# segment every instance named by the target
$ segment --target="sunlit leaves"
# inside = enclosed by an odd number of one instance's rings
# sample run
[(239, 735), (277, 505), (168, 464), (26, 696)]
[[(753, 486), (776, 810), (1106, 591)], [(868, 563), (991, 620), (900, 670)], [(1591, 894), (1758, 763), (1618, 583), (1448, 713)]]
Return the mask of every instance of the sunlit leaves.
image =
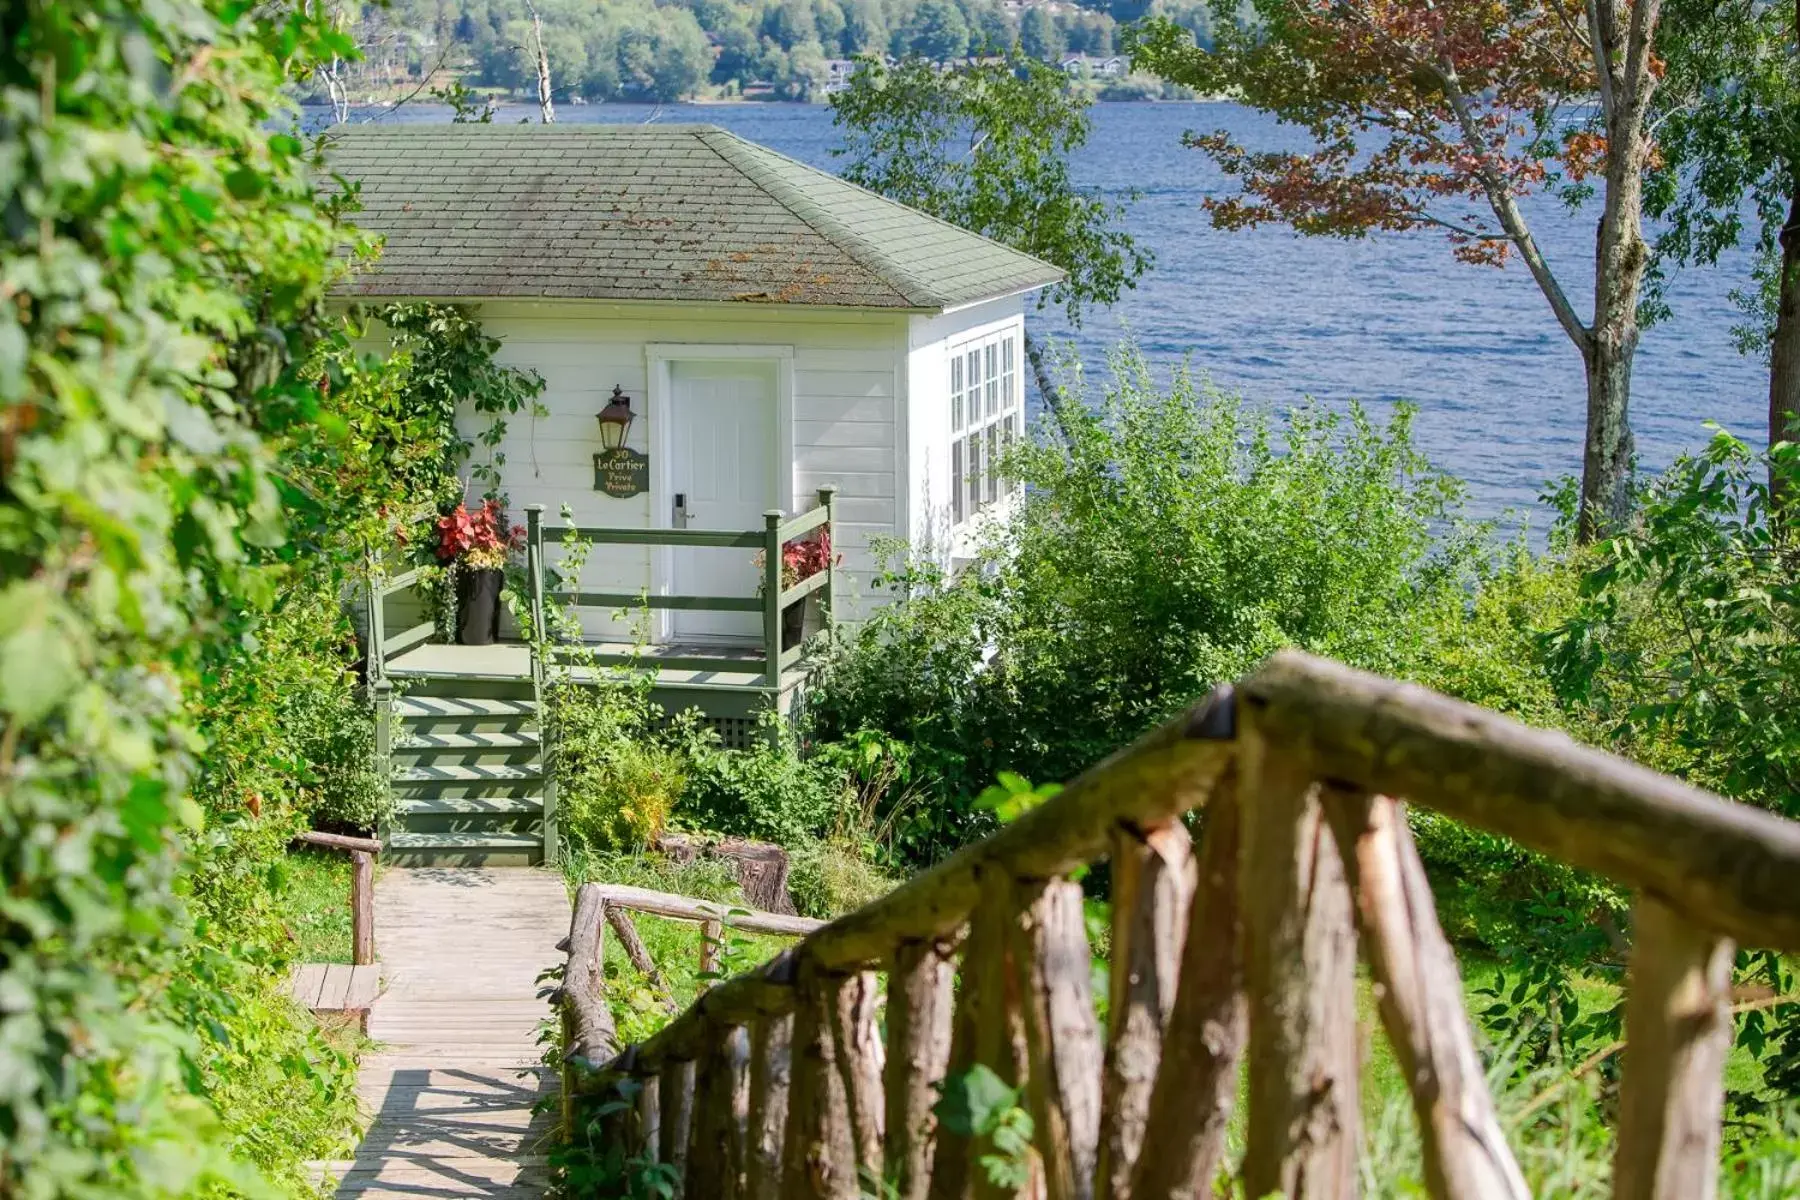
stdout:
[(31, 0), (8, 13), (9, 56), (0, 66), (0, 209), (6, 213), (7, 253), (0, 261), (0, 716), (0, 995), (0, 1193), (25, 1197), (201, 1195), (217, 1184), (253, 1195), (257, 1182), (233, 1157), (190, 1033), (213, 1023), (167, 1019), (173, 1009), (221, 1003), (182, 946), (190, 928), (177, 894), (180, 844), (199, 824), (188, 789), (197, 737), (185, 719), (185, 687), (247, 611), (266, 605), (272, 583), (254, 559), (282, 538), (281, 506), (258, 434), (274, 398), (293, 385), (292, 360), (322, 327), (322, 298), (345, 235), (317, 211), (300, 141), (269, 132), (282, 120), (287, 73), (330, 42), (312, 8), (253, 10), (232, 0), (108, 0), (74, 5)]
[[(1636, 523), (1603, 546), (1603, 554), (1584, 579), (1582, 607), (1546, 641), (1554, 678), (1568, 700), (1588, 706), (1615, 744), (1634, 756), (1750, 803), (1800, 817), (1800, 549), (1771, 517), (1764, 465), (1745, 445), (1720, 431), (1702, 455), (1679, 462), (1648, 492)], [(1800, 454), (1783, 445), (1773, 455), (1775, 473), (1800, 481)]]
[(872, 60), (861, 61), (847, 88), (830, 98), (834, 120), (844, 137), (845, 179), (1054, 264), (1069, 273), (1066, 280), (1044, 291), (1043, 301), (1060, 305), (1076, 323), (1087, 305), (1111, 305), (1151, 265), (1151, 257), (1118, 224), (1123, 207), (1093, 190), (1078, 188), (1068, 174), (1068, 157), (1089, 138), (1088, 102), (1074, 94), (1061, 70), (1017, 55), (949, 67), (913, 58), (891, 68)]

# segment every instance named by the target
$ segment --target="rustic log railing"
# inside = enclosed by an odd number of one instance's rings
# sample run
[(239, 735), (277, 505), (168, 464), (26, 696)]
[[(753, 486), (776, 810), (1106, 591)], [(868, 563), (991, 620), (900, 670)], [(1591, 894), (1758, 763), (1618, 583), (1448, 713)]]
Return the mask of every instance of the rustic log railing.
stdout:
[[(1613, 1195), (1624, 1200), (1707, 1200), (1715, 1190), (1733, 945), (1800, 951), (1800, 825), (1728, 801), (1640, 767), (1458, 701), (1289, 651), (1088, 772), (1040, 807), (879, 900), (817, 930), (761, 968), (713, 987), (653, 1037), (620, 1053), (591, 962), (601, 914), (577, 906), (562, 997), (567, 1025), (566, 1113), (630, 1080), (633, 1106), (601, 1122), (627, 1153), (682, 1165), (686, 1198), (1005, 1195), (978, 1160), (992, 1148), (932, 1121), (936, 1090), (947, 1075), (981, 1063), (1021, 1090), (1035, 1129), (1026, 1195), (1058, 1200), (1157, 1200), (1210, 1195), (1243, 1069), (1248, 1112), (1240, 1194), (1306, 1200), (1355, 1196), (1360, 1115), (1354, 980), (1359, 949), (1374, 978), (1381, 1020), (1412, 1094), (1431, 1196), (1507, 1200), (1529, 1194), (1487, 1091), (1456, 968), (1400, 805), (1403, 797), (1631, 887), (1636, 897)], [(1097, 1029), (1076, 868), (1107, 855), (1112, 860), (1113, 912), (1108, 1028)], [(888, 975), (885, 1046), (875, 1027), (876, 972)], [(1204, 841), (1196, 861), (1181, 818), (1203, 809)]]
[(373, 905), (374, 865), (382, 847), (379, 840), (304, 830), (294, 839), (303, 844), (346, 852), (350, 855), (352, 866), (350, 901), (352, 916), (352, 961), (354, 965), (367, 965), (375, 963), (374, 909)]

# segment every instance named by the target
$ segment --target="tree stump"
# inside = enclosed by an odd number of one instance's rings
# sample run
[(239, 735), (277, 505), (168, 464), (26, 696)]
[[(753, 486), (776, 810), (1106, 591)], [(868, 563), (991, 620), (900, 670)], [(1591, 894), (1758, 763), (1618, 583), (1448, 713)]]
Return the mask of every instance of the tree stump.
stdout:
[(786, 851), (774, 844), (738, 838), (713, 839), (704, 837), (668, 833), (658, 838), (653, 848), (678, 863), (689, 863), (704, 858), (723, 860), (732, 864), (738, 882), (749, 905), (762, 911), (787, 915), (797, 915), (787, 888), (789, 861)]

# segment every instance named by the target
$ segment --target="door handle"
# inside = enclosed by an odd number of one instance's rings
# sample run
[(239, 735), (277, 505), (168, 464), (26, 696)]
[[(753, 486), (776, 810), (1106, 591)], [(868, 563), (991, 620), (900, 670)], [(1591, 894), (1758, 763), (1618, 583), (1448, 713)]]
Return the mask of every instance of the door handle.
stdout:
[(685, 493), (675, 493), (674, 502), (672, 528), (687, 529), (692, 514), (688, 510)]

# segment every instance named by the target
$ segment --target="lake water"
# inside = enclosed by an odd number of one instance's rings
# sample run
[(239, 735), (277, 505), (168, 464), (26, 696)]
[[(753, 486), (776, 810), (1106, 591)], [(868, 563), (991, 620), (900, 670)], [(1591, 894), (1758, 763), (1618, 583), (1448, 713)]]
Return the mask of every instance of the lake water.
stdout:
[[(1211, 229), (1202, 199), (1229, 186), (1204, 156), (1179, 144), (1183, 130), (1220, 128), (1271, 149), (1289, 140), (1268, 118), (1232, 103), (1144, 103), (1095, 105), (1093, 138), (1072, 166), (1078, 182), (1122, 196), (1136, 190), (1125, 224), (1156, 256), (1155, 268), (1111, 312), (1096, 312), (1076, 331), (1050, 313), (1032, 317), (1043, 334), (1071, 338), (1087, 370), (1102, 370), (1108, 349), (1129, 336), (1159, 369), (1182, 363), (1259, 402), (1283, 406), (1309, 395), (1334, 404), (1358, 399), (1379, 415), (1400, 400), (1418, 405), (1417, 438), (1431, 460), (1466, 480), (1477, 515), (1530, 510), (1546, 482), (1580, 471), (1585, 395), (1580, 361), (1522, 265), (1499, 270), (1458, 264), (1439, 235), (1387, 235), (1355, 241), (1300, 237), (1276, 228), (1227, 233)], [(1705, 444), (1708, 419), (1760, 446), (1766, 430), (1766, 378), (1759, 362), (1735, 352), (1729, 328), (1740, 319), (1728, 295), (1748, 278), (1748, 255), (1738, 252), (1715, 269), (1682, 271), (1670, 289), (1675, 318), (1645, 333), (1634, 377), (1632, 420), (1643, 465), (1660, 470), (1678, 453)], [(564, 105), (560, 122), (703, 122), (716, 124), (815, 166), (833, 170), (835, 136), (829, 111), (816, 105)], [(1583, 313), (1590, 309), (1594, 212), (1569, 213), (1547, 203), (1532, 210), (1538, 239)], [(448, 120), (442, 108), (409, 106), (385, 120)], [(497, 121), (535, 117), (535, 109), (504, 109)]]

